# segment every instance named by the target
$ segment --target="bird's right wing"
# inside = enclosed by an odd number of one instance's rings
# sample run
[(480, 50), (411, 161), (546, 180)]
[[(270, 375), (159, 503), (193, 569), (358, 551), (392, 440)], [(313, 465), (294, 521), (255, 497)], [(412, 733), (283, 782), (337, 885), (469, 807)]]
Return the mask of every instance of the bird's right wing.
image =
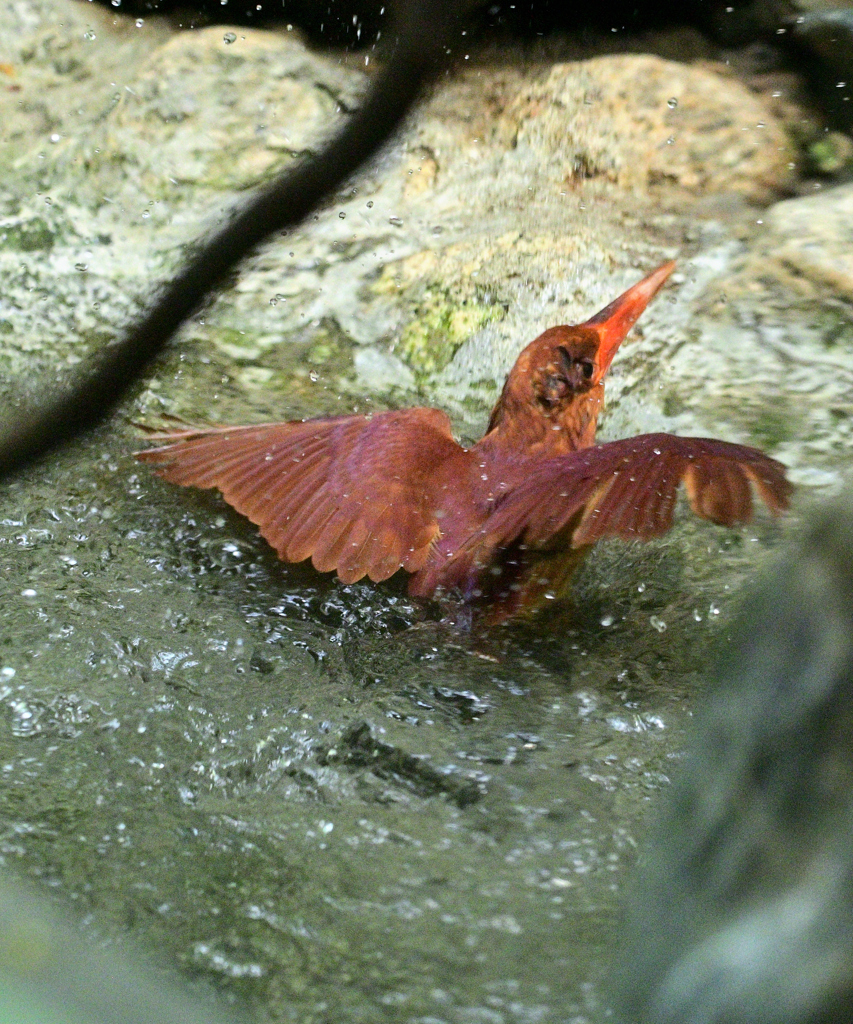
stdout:
[(448, 417), (435, 410), (422, 408), (364, 416), (358, 415), (251, 426), (190, 428), (153, 435), (153, 439), (169, 442), (164, 446), (139, 452), (135, 458), (155, 465), (157, 473), (171, 483), (220, 490), (225, 500), (254, 523), (283, 560), (297, 562), (310, 557), (318, 571), (336, 571), (343, 582), (352, 582), (368, 575), (374, 582), (388, 578), (401, 567), (413, 573), (426, 562), (439, 531), (429, 485), (433, 472), (447, 459), (466, 455), (452, 437)]
[(506, 494), (474, 534), (443, 563), (431, 562), (421, 576), (434, 575), (436, 585), (465, 588), (499, 551), (517, 543), (541, 551), (558, 544), (581, 549), (611, 535), (627, 540), (646, 540), (665, 533), (672, 525), (678, 487), (683, 483), (692, 509), (698, 516), (729, 527), (746, 522), (753, 516), (752, 485), (774, 515), (787, 509), (792, 488), (786, 477), (783, 465), (754, 448), (711, 439), (678, 437), (665, 434), (650, 434), (608, 443), (534, 463), (523, 483)]

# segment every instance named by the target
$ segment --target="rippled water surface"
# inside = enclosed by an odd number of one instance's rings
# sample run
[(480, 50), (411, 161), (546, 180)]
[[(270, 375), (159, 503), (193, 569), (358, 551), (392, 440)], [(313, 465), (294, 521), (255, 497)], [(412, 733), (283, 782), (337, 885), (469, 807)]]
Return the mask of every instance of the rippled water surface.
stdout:
[(92, 933), (111, 937), (130, 932), (164, 957), (246, 999), (262, 1020), (587, 1021), (605, 1014), (602, 982), (616, 933), (619, 891), (649, 804), (680, 751), (689, 707), (712, 637), (724, 637), (727, 608), (756, 537), (685, 526), (665, 546), (604, 548), (578, 581), (576, 606), (534, 625), (472, 635), (440, 621), (441, 609), (414, 605), (400, 584), (343, 586), (304, 567), (281, 566), (245, 522), (210, 495), (169, 489), (130, 460), (129, 447), (104, 432), (92, 442), (16, 480), (4, 494), (0, 525), (4, 629), (0, 649), (1, 852), (5, 863), (53, 887), (78, 907)]

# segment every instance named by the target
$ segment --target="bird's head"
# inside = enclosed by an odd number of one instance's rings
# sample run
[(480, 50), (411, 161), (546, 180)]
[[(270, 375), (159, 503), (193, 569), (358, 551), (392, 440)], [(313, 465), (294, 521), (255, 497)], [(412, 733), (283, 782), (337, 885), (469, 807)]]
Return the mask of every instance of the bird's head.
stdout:
[(509, 421), (539, 425), (544, 429), (565, 430), (576, 436), (575, 440), (591, 443), (590, 429), (594, 435), (595, 424), (603, 395), (603, 380), (620, 345), (649, 302), (673, 271), (675, 264), (670, 260), (582, 324), (549, 328), (523, 350), (509, 374), (500, 399), (492, 414), (489, 430)]

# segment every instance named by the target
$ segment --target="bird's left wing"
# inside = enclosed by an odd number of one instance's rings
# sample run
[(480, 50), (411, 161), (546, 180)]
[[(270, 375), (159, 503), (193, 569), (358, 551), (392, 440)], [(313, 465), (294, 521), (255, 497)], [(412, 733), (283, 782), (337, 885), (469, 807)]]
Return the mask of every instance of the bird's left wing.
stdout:
[(607, 443), (533, 463), (523, 483), (510, 491), (471, 537), (443, 564), (428, 567), (444, 586), (462, 586), (494, 558), (497, 551), (517, 543), (540, 551), (558, 543), (575, 548), (586, 547), (609, 535), (628, 540), (646, 540), (664, 533), (671, 527), (678, 488), (683, 483), (692, 509), (698, 516), (728, 527), (747, 522), (753, 514), (752, 485), (773, 514), (787, 509), (792, 488), (786, 478), (783, 465), (754, 448), (711, 439), (678, 437), (665, 434), (651, 434)]
[(343, 582), (353, 582), (367, 575), (375, 582), (388, 578), (401, 567), (413, 573), (425, 563), (439, 531), (429, 484), (437, 466), (467, 454), (452, 438), (448, 417), (435, 410), (420, 408), (363, 416), (357, 415), (252, 426), (191, 428), (154, 435), (154, 439), (168, 441), (168, 445), (136, 453), (136, 459), (155, 464), (157, 473), (171, 483), (220, 490), (225, 500), (254, 523), (283, 560), (297, 562), (310, 557), (318, 571), (336, 571)]

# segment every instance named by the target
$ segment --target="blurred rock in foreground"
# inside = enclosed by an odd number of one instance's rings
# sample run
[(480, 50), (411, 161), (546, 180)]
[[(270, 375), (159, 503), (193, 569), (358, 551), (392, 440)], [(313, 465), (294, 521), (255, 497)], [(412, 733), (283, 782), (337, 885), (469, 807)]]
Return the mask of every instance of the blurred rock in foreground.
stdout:
[(211, 993), (195, 993), (197, 999), (175, 986), (164, 970), (142, 965), (138, 954), (127, 948), (108, 952), (80, 939), (50, 906), (23, 887), (4, 868), (0, 882), (0, 1021), (18, 1024), (175, 1024), (236, 1024), (237, 1018), (218, 1009)]
[(673, 788), (648, 850), (630, 914), (629, 939), (619, 958), (624, 1019), (644, 1022), (790, 1024), (848, 1021), (853, 1003), (853, 590), (853, 503), (848, 503), (834, 505), (815, 521), (798, 552), (778, 569), (745, 611), (719, 670), (719, 681), (701, 715), (688, 760)]

